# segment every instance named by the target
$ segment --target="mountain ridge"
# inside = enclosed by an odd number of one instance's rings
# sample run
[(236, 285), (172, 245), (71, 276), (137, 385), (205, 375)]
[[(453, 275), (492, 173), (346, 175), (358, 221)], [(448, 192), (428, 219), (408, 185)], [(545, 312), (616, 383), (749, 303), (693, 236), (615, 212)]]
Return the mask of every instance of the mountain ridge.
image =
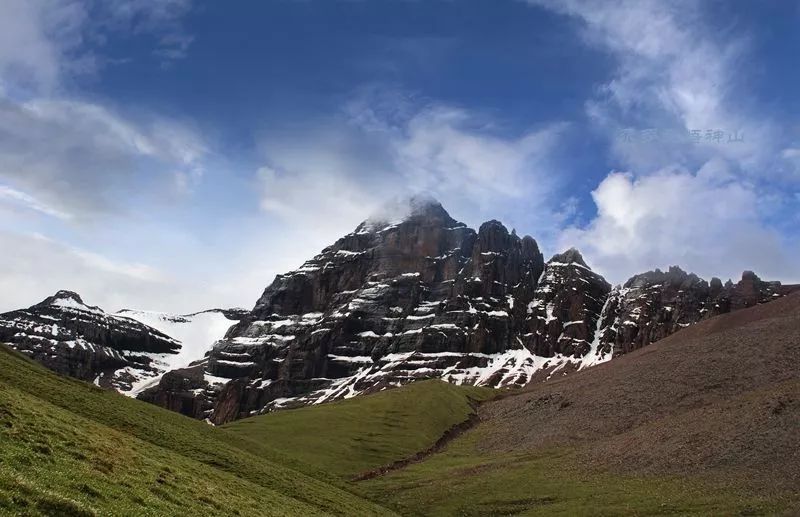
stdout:
[[(183, 315), (124, 309), (112, 315), (85, 303), (75, 291), (61, 291), (32, 307), (0, 315), (0, 339), (58, 372), (79, 377), (176, 411), (217, 424), (258, 413), (351, 397), (433, 377), (455, 383), (494, 387), (521, 386), (592, 366), (645, 346), (706, 318), (780, 298), (798, 287), (764, 281), (748, 270), (739, 282), (706, 281), (675, 266), (634, 275), (622, 285), (612, 286), (590, 267), (575, 247), (545, 259), (531, 236), (520, 237), (495, 219), (481, 224), (477, 231), (453, 219), (438, 201), (418, 197), (367, 220), (295, 270), (276, 276), (251, 309), (214, 309)], [(137, 329), (140, 353), (107, 345), (107, 335), (123, 334), (132, 326)], [(83, 319), (88, 323), (62, 336), (53, 333), (53, 320)], [(146, 349), (147, 335), (163, 341), (157, 350)], [(87, 344), (85, 354), (72, 352), (78, 339)]]
[(437, 201), (416, 202), (405, 219), (368, 220), (292, 272), (277, 275), (250, 312), (213, 346), (205, 362), (164, 377), (163, 384), (140, 393), (139, 398), (170, 408), (191, 408), (186, 414), (218, 424), (257, 413), (351, 397), (427, 378), (441, 378), (450, 382), (496, 387), (519, 386), (590, 366), (641, 347), (707, 317), (784, 296), (788, 288), (747, 273), (739, 283), (708, 282), (676, 268), (639, 274), (621, 286), (613, 287), (589, 267), (578, 250), (570, 249), (545, 261), (534, 238), (517, 236), (496, 219), (483, 223), (476, 231), (454, 220)]
[[(175, 332), (175, 327), (191, 325), (194, 318), (204, 315), (217, 315), (230, 323), (216, 333), (219, 338), (234, 321), (229, 319), (243, 314), (235, 309), (212, 309), (188, 315), (169, 315), (162, 313), (124, 309), (116, 313), (108, 313), (99, 307), (87, 304), (77, 292), (66, 290), (61, 290), (28, 308), (0, 314), (0, 341), (57, 372), (91, 382), (103, 387), (112, 388), (124, 394), (135, 396), (139, 390), (160, 378), (162, 374), (185, 362), (202, 358), (209, 346), (205, 339), (198, 345), (203, 348), (199, 356), (187, 355), (187, 333)], [(157, 320), (171, 321), (172, 325), (159, 324)]]

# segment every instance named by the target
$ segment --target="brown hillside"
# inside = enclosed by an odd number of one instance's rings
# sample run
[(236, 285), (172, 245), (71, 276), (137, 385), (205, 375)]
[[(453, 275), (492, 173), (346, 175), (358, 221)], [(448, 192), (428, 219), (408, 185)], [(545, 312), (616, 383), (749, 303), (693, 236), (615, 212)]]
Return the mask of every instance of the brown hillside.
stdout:
[(703, 474), (740, 481), (758, 489), (800, 491), (800, 292), (785, 298), (701, 322), (647, 347), (591, 369), (537, 385), (521, 393), (482, 406), (481, 420), (493, 430), (481, 445), (488, 450), (505, 451), (565, 445), (578, 446), (587, 465), (606, 467), (627, 473), (678, 474)]

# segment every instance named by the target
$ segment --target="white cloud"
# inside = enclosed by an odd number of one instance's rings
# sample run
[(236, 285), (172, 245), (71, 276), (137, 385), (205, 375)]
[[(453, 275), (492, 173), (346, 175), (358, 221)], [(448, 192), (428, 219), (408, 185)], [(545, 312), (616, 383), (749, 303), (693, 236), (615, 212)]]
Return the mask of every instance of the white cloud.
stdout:
[[(554, 205), (554, 193), (561, 184), (554, 165), (554, 154), (567, 127), (559, 123), (520, 134), (502, 134), (494, 121), (466, 110), (416, 101), (396, 92), (389, 103), (363, 95), (347, 105), (345, 120), (327, 121), (289, 136), (282, 130), (279, 138), (267, 138), (263, 146), (266, 165), (258, 170), (262, 209), (293, 225), (318, 228), (331, 240), (348, 231), (392, 199), (424, 192), (438, 199), (455, 217), (475, 226), (489, 218), (503, 217), (507, 222), (546, 233), (548, 222), (559, 220), (561, 207)], [(509, 209), (523, 203), (526, 210)]]
[(402, 136), (392, 142), (397, 167), (413, 190), (425, 191), (459, 205), (466, 203), (477, 205), (485, 211), (493, 209), (500, 203), (525, 199), (532, 205), (544, 206), (555, 185), (551, 160), (553, 150), (566, 126), (558, 123), (541, 130), (528, 132), (518, 137), (501, 138), (479, 126), (475, 128), (476, 118), (463, 110), (443, 107), (424, 110), (412, 118), (402, 130)]
[[(106, 2), (91, 0), (5, 0), (0, 3), (0, 210), (3, 215), (0, 243), (0, 305), (7, 310), (33, 303), (61, 288), (72, 288), (109, 309), (137, 301), (154, 308), (208, 308), (194, 305), (212, 301), (212, 293), (221, 293), (217, 288), (186, 280), (161, 248), (155, 251), (148, 243), (165, 241), (168, 234), (180, 237), (182, 232), (162, 222), (155, 234), (139, 230), (138, 225), (146, 222), (154, 206), (172, 193), (189, 193), (203, 177), (210, 152), (207, 142), (190, 123), (131, 108), (125, 110), (67, 93), (80, 75), (98, 73), (109, 61), (123, 61), (129, 56), (108, 56), (110, 36), (150, 40), (157, 58), (164, 62), (184, 56), (192, 39), (183, 28), (182, 19), (192, 5), (189, 0)], [(136, 259), (130, 256), (145, 257), (170, 265), (171, 276)], [(87, 241), (103, 251), (88, 249)], [(108, 257), (109, 253), (119, 253), (122, 257)]]
[(192, 0), (127, 0), (123, 2), (93, 2), (94, 15), (103, 29), (110, 31), (124, 31), (134, 34), (156, 34), (156, 44), (152, 54), (162, 60), (162, 66), (167, 66), (173, 61), (186, 57), (189, 48), (194, 38), (185, 31), (182, 21), (192, 7)]
[[(64, 96), (62, 85), (76, 74), (95, 71), (103, 57), (97, 53), (109, 33), (158, 36), (168, 47), (184, 36), (181, 21), (192, 5), (189, 0), (98, 2), (91, 0), (7, 0), (0, 3), (0, 181), (7, 184), (4, 196), (7, 200), (14, 194), (17, 203), (57, 217), (69, 214), (75, 218), (123, 209), (125, 194), (135, 184), (141, 188), (156, 176), (156, 191), (163, 190), (166, 183), (184, 192), (203, 175), (203, 159), (208, 155), (207, 145), (188, 124), (153, 115), (124, 114), (101, 104)], [(186, 42), (178, 45), (185, 50)]]
[(23, 87), (48, 91), (54, 89), (58, 84), (64, 71), (68, 66), (67, 56), (81, 44), (80, 29), (86, 21), (87, 14), (84, 6), (76, 2), (60, 2), (45, 0), (4, 0), (0, 5), (0, 92)]
[(0, 299), (0, 313), (36, 303), (60, 289), (72, 289), (82, 294), (89, 303), (98, 304), (107, 309), (118, 309), (132, 299), (147, 300), (156, 305), (175, 297), (180, 290), (166, 281), (162, 273), (146, 265), (115, 260), (91, 251), (60, 243), (42, 235), (29, 235), (0, 231), (0, 249), (14, 251), (0, 254), (0, 293), (5, 293)]
[(145, 122), (133, 122), (100, 105), (79, 101), (38, 99), (20, 104), (0, 100), (0, 175), (11, 187), (25, 192), (38, 203), (60, 213), (69, 213), (79, 217), (100, 213), (125, 210), (125, 203), (119, 199), (123, 191), (135, 185), (143, 186), (155, 178), (155, 184), (172, 184), (174, 170), (193, 178), (202, 174), (203, 162), (208, 150), (202, 139), (188, 126), (157, 118), (150, 118)]
[(561, 247), (577, 246), (591, 259), (591, 265), (606, 275), (610, 281), (621, 283), (634, 273), (671, 265), (679, 265), (706, 277), (714, 275), (737, 278), (743, 270), (756, 268), (764, 276), (786, 280), (800, 280), (793, 257), (798, 250), (789, 249), (778, 233), (763, 224), (759, 207), (762, 196), (755, 187), (729, 179), (720, 179), (720, 175), (705, 170), (696, 175), (684, 170), (664, 170), (642, 177), (616, 172), (607, 176), (592, 194), (598, 210), (598, 216), (585, 228), (569, 228), (561, 236)]
[[(720, 33), (707, 24), (706, 4), (685, 1), (619, 0), (610, 2), (529, 0), (533, 3), (577, 20), (586, 44), (608, 51), (617, 63), (612, 77), (585, 106), (590, 123), (607, 133), (614, 168), (630, 173), (610, 173), (592, 193), (598, 215), (582, 228), (567, 228), (561, 238), (562, 245), (582, 246), (589, 260), (616, 281), (652, 267), (678, 264), (701, 273), (736, 276), (744, 268), (785, 279), (799, 277), (778, 232), (766, 222), (775, 211), (764, 200), (783, 206), (788, 195), (768, 183), (776, 181), (797, 181), (788, 174), (790, 156), (781, 154), (781, 122), (761, 117), (757, 104), (748, 95), (740, 71), (747, 67), (748, 43), (746, 31)], [(630, 142), (616, 137), (621, 130), (656, 130), (647, 140)], [(704, 140), (707, 129), (725, 131), (722, 143)], [(702, 140), (694, 144), (686, 136), (689, 130), (701, 130)], [(744, 137), (742, 142), (727, 142), (731, 135)]]
[(31, 210), (60, 219), (65, 220), (71, 219), (71, 215), (44, 204), (32, 196), (4, 185), (0, 185), (0, 201), (5, 201), (22, 206)]
[[(782, 179), (782, 167), (778, 160), (784, 132), (781, 122), (764, 117), (741, 72), (751, 58), (747, 29), (734, 32), (716, 30), (707, 23), (709, 4), (679, 0), (620, 0), (600, 3), (582, 0), (530, 0), (530, 2), (579, 20), (582, 34), (588, 44), (610, 52), (616, 60), (616, 69), (612, 78), (599, 88), (599, 94), (587, 102), (587, 113), (594, 124), (606, 131), (619, 166), (639, 174), (648, 173), (677, 163), (698, 168), (711, 158), (722, 157), (737, 165), (739, 174), (762, 178)], [(625, 143), (615, 136), (627, 127), (639, 130), (655, 129), (661, 135), (650, 142)], [(704, 140), (707, 130), (725, 132), (722, 143)], [(690, 141), (688, 131), (699, 130), (704, 136), (699, 145)], [(742, 137), (741, 142), (728, 142), (729, 137)], [(682, 139), (665, 137), (682, 134)]]
[(153, 54), (165, 64), (185, 56), (193, 38), (183, 29), (182, 20), (192, 7), (192, 0), (132, 0), (124, 2), (111, 2), (91, 0), (4, 0), (0, 5), (0, 92), (24, 97), (52, 93), (58, 90), (65, 76), (95, 72), (108, 61), (125, 60), (124, 56), (104, 56), (100, 50), (110, 35), (128, 34), (153, 37), (155, 46)]

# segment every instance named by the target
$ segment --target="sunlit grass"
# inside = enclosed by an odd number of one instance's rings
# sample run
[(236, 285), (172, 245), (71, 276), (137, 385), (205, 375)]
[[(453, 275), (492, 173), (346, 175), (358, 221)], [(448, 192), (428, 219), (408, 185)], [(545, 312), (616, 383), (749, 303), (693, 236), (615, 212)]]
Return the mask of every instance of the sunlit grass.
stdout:
[(301, 473), (280, 463), (295, 464), (292, 460), (263, 445), (249, 442), (203, 423), (84, 383), (56, 375), (0, 346), (0, 513), (60, 515), (269, 515), (336, 513), (350, 515), (385, 514), (385, 510), (325, 481)]

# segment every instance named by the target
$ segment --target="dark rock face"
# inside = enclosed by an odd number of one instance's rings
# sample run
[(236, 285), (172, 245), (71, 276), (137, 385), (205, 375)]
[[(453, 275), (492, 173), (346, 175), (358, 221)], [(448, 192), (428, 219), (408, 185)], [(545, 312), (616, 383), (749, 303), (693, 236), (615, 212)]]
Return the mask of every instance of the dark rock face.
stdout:
[(634, 276), (620, 288), (616, 288), (609, 297), (600, 327), (598, 353), (617, 356), (645, 346), (706, 318), (767, 302), (790, 292), (793, 286), (783, 286), (778, 282), (765, 282), (749, 271), (744, 272), (741, 280), (735, 284), (729, 281), (724, 286), (718, 278), (713, 278), (710, 283), (677, 267), (672, 267), (666, 272), (656, 270)]
[[(580, 362), (590, 349), (591, 336), (610, 285), (589, 269), (575, 250), (545, 263), (534, 238), (520, 238), (495, 220), (482, 224), (477, 232), (452, 219), (437, 202), (411, 202), (410, 215), (400, 222), (367, 221), (295, 271), (277, 277), (258, 300), (252, 312), (215, 345), (204, 366), (207, 377), (232, 380), (222, 388), (185, 382), (189, 389), (173, 390), (167, 380), (139, 396), (163, 405), (175, 394), (184, 397), (203, 388), (202, 398), (212, 397), (214, 410), (197, 412), (195, 406), (184, 413), (218, 423), (264, 411), (333, 400), (435, 376), (452, 382), (500, 386), (524, 385), (536, 375)], [(549, 306), (559, 322), (543, 322)], [(540, 307), (534, 303), (538, 295), (546, 297)], [(547, 287), (540, 291), (540, 279)]]
[(128, 318), (107, 314), (97, 307), (86, 305), (76, 293), (68, 291), (60, 291), (54, 295), (27, 309), (14, 311), (0, 315), (0, 341), (38, 361), (48, 368), (62, 374), (89, 381), (98, 381), (103, 376), (104, 384), (125, 391), (144, 372), (151, 372), (153, 358), (162, 354), (175, 354), (181, 346), (178, 342), (154, 329)]
[(579, 252), (573, 248), (564, 253), (554, 256), (547, 264), (543, 275), (534, 294), (534, 298), (527, 308), (530, 314), (529, 333), (525, 334), (525, 345), (537, 355), (548, 356), (559, 354), (576, 358), (581, 358), (589, 354), (600, 314), (611, 287), (603, 278), (588, 267)]
[(182, 414), (201, 415), (213, 409), (213, 400), (216, 394), (214, 387), (206, 381), (204, 374), (204, 364), (200, 364), (190, 367), (171, 371), (164, 374), (158, 383), (163, 389), (156, 391), (146, 391), (139, 395), (139, 399)]

